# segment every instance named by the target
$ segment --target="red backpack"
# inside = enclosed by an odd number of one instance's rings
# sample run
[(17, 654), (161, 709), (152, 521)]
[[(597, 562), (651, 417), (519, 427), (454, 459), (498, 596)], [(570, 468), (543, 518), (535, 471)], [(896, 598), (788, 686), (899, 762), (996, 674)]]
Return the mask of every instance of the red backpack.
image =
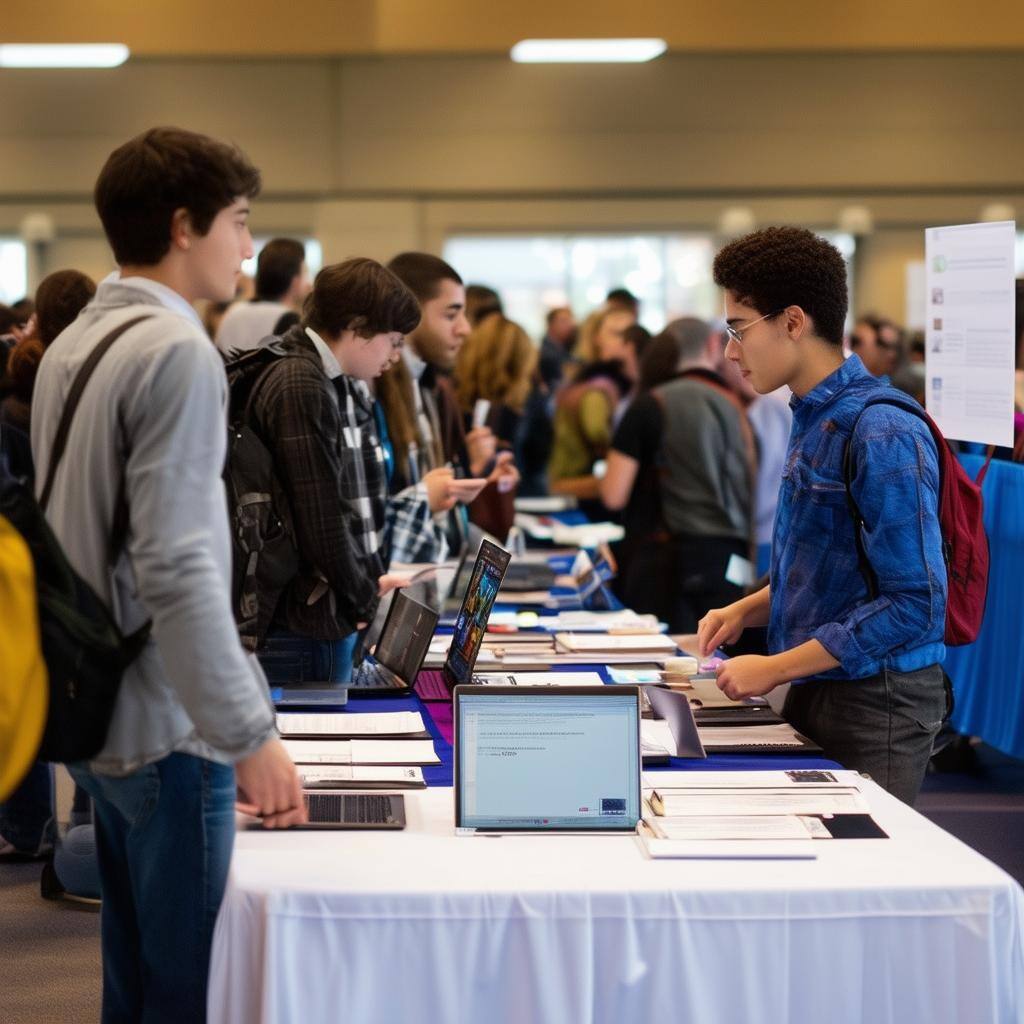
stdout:
[[(976, 641), (984, 617), (989, 571), (989, 547), (983, 521), (982, 485), (992, 456), (991, 452), (974, 481), (969, 477), (936, 424), (922, 407), (909, 398), (886, 397), (867, 402), (861, 412), (874, 405), (890, 404), (911, 413), (924, 421), (930, 430), (938, 451), (940, 484), (938, 512), (948, 587), (944, 643), (948, 646), (960, 646)], [(873, 600), (877, 595), (877, 579), (866, 556), (862, 535), (864, 522), (851, 493), (852, 469), (848, 440), (843, 462), (847, 499), (855, 524), (855, 537), (860, 568)], [(851, 440), (860, 416), (851, 429)]]

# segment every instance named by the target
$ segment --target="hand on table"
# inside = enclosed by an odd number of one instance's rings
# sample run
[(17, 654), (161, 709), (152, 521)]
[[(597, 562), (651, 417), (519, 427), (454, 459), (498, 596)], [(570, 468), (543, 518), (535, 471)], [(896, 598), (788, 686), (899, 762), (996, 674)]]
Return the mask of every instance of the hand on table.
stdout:
[(733, 700), (740, 700), (750, 697), (763, 696), (785, 681), (775, 659), (769, 656), (751, 655), (744, 655), (732, 658), (722, 663), (717, 670), (717, 685), (726, 696)]
[(412, 581), (412, 577), (406, 574), (392, 573), (382, 575), (378, 579), (378, 596), (381, 597), (393, 590), (403, 588), (409, 586)]
[(302, 795), (301, 781), (294, 764), (280, 739), (273, 736), (252, 754), (238, 762), (235, 769), (238, 794), (236, 806), (241, 812), (262, 818), (263, 828), (286, 828), (292, 825), (305, 823), (308, 819)]

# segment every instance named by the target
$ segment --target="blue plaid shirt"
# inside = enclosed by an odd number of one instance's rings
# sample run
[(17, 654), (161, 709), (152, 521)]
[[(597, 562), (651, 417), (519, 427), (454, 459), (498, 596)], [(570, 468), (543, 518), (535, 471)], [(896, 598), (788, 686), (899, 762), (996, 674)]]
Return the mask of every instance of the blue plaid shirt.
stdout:
[(863, 538), (867, 557), (878, 579), (878, 598), (871, 600), (858, 563), (853, 519), (847, 504), (843, 470), (843, 454), (854, 424), (867, 401), (888, 392), (906, 402), (904, 395), (868, 374), (856, 354), (803, 398), (792, 398), (793, 423), (774, 526), (770, 583), (771, 603), (768, 639), (770, 652), (779, 653), (816, 638), (841, 664), (820, 678), (859, 679), (889, 668), (906, 673), (944, 660), (946, 573), (938, 515), (939, 468), (936, 448), (927, 425), (912, 413), (885, 404), (864, 411), (851, 444), (854, 472), (851, 491), (865, 522)]

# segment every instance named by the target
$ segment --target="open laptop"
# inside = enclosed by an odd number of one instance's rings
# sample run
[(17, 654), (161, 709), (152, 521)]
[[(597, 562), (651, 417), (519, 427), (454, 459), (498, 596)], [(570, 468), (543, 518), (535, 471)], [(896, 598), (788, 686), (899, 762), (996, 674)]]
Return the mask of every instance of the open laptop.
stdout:
[(416, 692), (425, 700), (447, 700), (456, 686), (471, 682), (476, 660), (496, 597), (511, 557), (510, 553), (487, 540), (482, 540), (455, 623), (451, 643), (443, 668), (439, 670), (420, 671), (416, 679)]
[(416, 601), (401, 590), (394, 593), (383, 628), (372, 655), (368, 655), (354, 671), (350, 687), (350, 698), (411, 693), (420, 668), (427, 654), (438, 620), (437, 612)]
[(608, 686), (572, 688), (484, 687), (460, 685), (455, 692), (454, 778), (456, 801), (456, 829), (477, 832), (575, 832), (620, 834), (634, 832), (641, 815), (640, 698), (639, 686)]

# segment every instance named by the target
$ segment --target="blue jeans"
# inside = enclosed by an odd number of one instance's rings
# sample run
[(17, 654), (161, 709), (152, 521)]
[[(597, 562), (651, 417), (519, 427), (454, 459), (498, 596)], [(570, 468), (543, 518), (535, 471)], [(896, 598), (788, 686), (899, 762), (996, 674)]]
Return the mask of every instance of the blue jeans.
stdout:
[(359, 636), (354, 633), (335, 641), (321, 641), (295, 634), (283, 629), (273, 629), (268, 632), (264, 645), (256, 654), (271, 686), (281, 686), (305, 682), (350, 683), (352, 678), (354, 650)]
[(35, 762), (20, 784), (0, 806), (0, 835), (11, 843), (19, 853), (35, 854), (45, 839), (53, 841), (55, 833), (53, 821), (53, 787), (51, 766), (44, 762)]
[(179, 1024), (205, 1021), (208, 972), (213, 929), (225, 887), (235, 833), (234, 806), (236, 794), (234, 768), (184, 754), (172, 754), (123, 778), (93, 774), (82, 764), (67, 766), (78, 784), (92, 796), (102, 896), (103, 1024), (127, 1024), (131, 1022)]

